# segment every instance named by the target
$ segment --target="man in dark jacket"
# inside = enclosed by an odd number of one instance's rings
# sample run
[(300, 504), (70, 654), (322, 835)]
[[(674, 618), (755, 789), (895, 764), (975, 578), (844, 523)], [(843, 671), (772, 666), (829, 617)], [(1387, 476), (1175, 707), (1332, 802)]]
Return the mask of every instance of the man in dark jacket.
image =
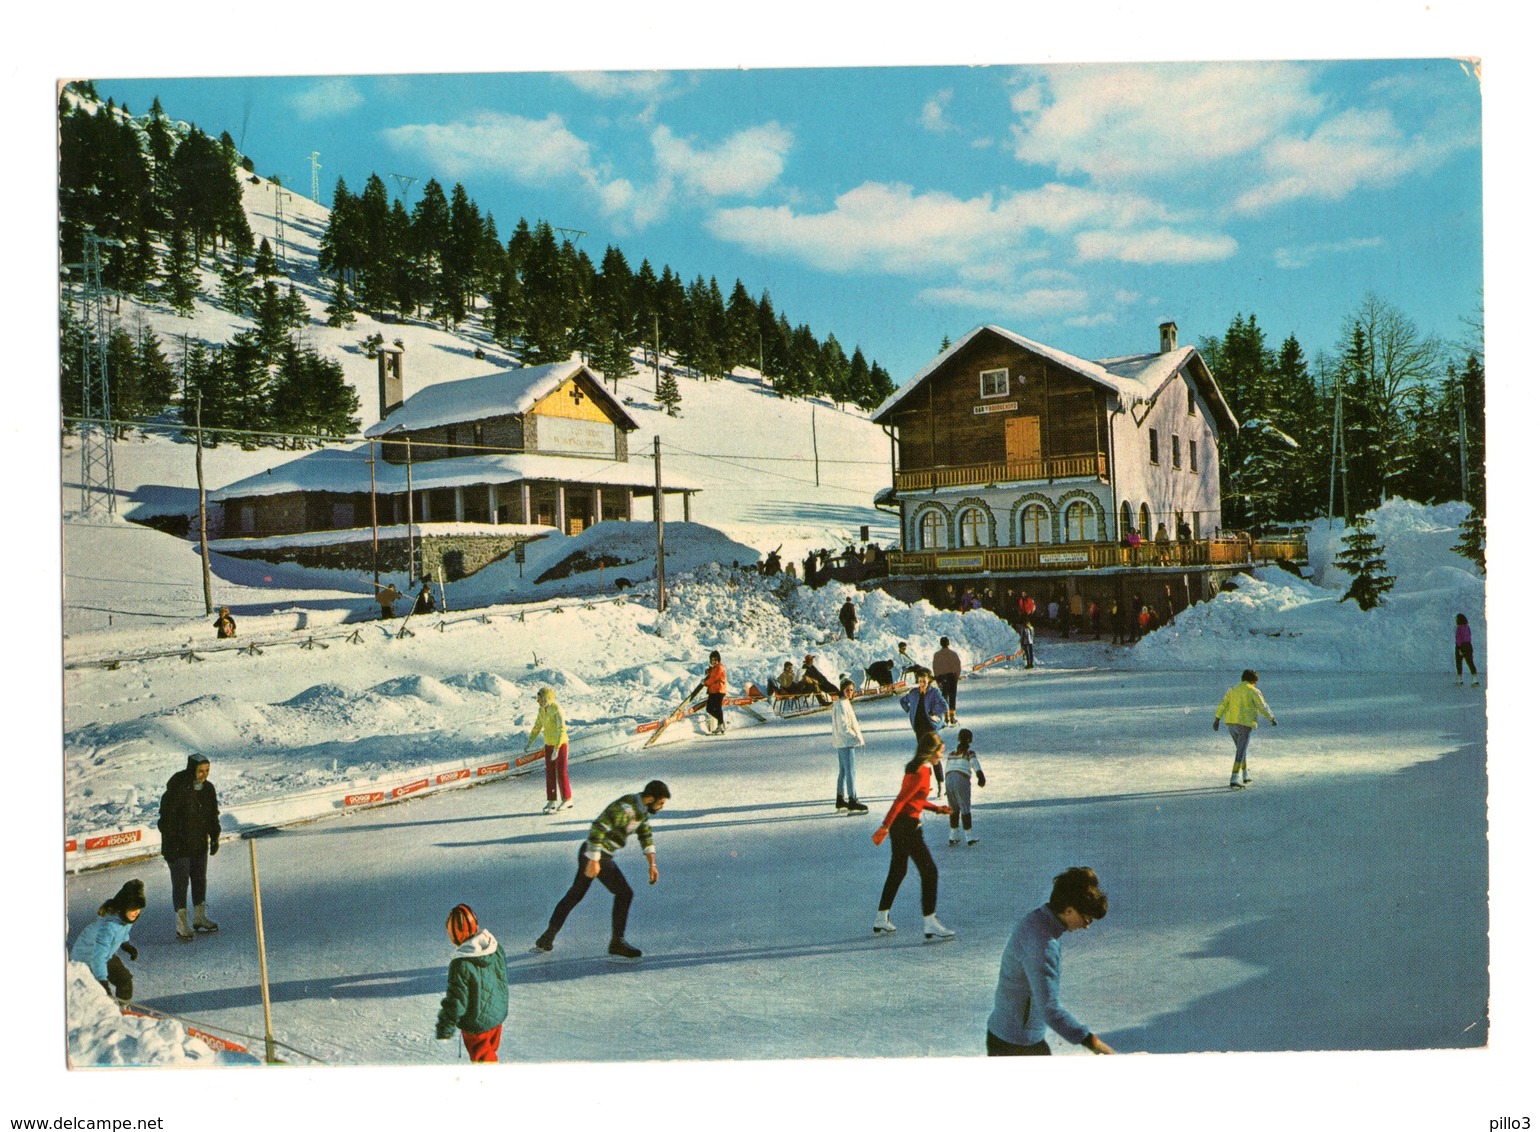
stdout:
[(858, 622), (856, 610), (852, 599), (847, 598), (839, 613), (839, 620), (847, 639), (854, 639)]
[[(157, 826), (161, 835), (161, 854), (167, 861), (171, 874), (178, 938), (185, 942), (194, 938), (194, 931), (211, 932), (218, 930), (218, 925), (207, 917), (205, 902), (208, 857), (219, 851), (220, 817), (215, 787), (208, 780), (210, 762), (205, 756), (193, 754), (188, 756), (187, 766), (169, 779), (162, 798)], [(188, 882), (192, 887), (193, 919), (188, 921)]]

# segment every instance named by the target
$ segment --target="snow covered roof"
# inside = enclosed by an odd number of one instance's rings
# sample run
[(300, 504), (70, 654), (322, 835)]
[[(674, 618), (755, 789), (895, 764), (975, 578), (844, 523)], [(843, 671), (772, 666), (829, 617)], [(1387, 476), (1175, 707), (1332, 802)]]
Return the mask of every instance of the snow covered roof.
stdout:
[(1190, 345), (1167, 352), (1133, 355), (1096, 361), (1082, 358), (1032, 340), (998, 326), (984, 325), (975, 328), (934, 359), (886, 399), (873, 413), (871, 419), (879, 424), (943, 365), (980, 335), (987, 333), (996, 335), (1029, 352), (1053, 362), (1117, 394), (1119, 411), (1129, 411), (1135, 404), (1152, 400), (1166, 384), (1185, 367), (1213, 408), (1220, 427), (1234, 432), (1239, 426), (1200, 354)]
[(606, 388), (602, 380), (580, 361), (572, 360), (540, 366), (519, 368), (477, 377), (439, 382), (421, 389), (364, 433), (373, 438), (397, 431), (416, 431), (436, 427), (528, 412), (538, 401), (576, 375), (586, 375), (590, 390), (624, 428), (632, 430), (640, 427)]
[[(640, 489), (654, 486), (654, 469), (651, 460), (622, 461), (543, 454), (483, 454), (412, 463), (412, 491), (537, 480)], [(212, 502), (291, 493), (368, 493), (371, 485), (368, 444), (349, 449), (322, 449), (208, 493)], [(377, 459), (374, 464), (374, 489), (383, 495), (406, 492), (406, 467)], [(702, 490), (696, 481), (664, 471), (663, 490), (673, 492)]]

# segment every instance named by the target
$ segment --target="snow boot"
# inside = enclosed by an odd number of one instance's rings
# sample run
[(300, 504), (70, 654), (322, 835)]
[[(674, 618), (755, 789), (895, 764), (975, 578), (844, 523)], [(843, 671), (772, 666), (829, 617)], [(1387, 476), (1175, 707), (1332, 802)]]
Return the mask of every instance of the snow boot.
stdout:
[(955, 936), (954, 932), (941, 924), (934, 914), (924, 917), (924, 932), (926, 941), (935, 941), (951, 939)]
[(873, 927), (873, 932), (878, 935), (895, 933), (896, 927), (891, 923), (889, 912), (885, 910), (880, 910), (877, 914)]
[(207, 917), (205, 904), (199, 904), (194, 907), (194, 914), (192, 920), (192, 925), (196, 932), (209, 933), (218, 931), (218, 924)]
[(188, 920), (188, 914), (185, 908), (176, 910), (176, 932), (178, 939), (185, 942), (193, 940), (195, 933)]
[(642, 952), (628, 943), (621, 936), (611, 939), (608, 950), (609, 955), (616, 959), (633, 960), (638, 959), (642, 956)]
[(852, 797), (848, 802), (848, 811), (853, 814), (868, 812), (868, 807)]
[(534, 941), (533, 950), (540, 952), (547, 953), (552, 952), (554, 945), (554, 934), (548, 930), (544, 932)]

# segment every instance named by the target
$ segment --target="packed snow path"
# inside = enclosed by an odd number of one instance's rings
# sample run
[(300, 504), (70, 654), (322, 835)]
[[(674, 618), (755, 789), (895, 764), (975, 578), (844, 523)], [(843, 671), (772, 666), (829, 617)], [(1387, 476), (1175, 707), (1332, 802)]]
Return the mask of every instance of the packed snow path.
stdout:
[[(940, 917), (958, 936), (940, 947), (921, 941), (918, 879), (911, 874), (894, 907), (897, 936), (874, 940), (869, 927), (889, 855), (870, 843), (914, 743), (894, 700), (862, 706), (868, 745), (857, 753), (857, 787), (871, 814), (845, 817), (833, 809), (835, 762), (825, 715), (705, 737), (694, 719), (648, 751), (573, 767), (576, 809), (546, 817), (540, 776), (517, 778), (282, 830), (257, 840), (275, 1031), (280, 1040), (333, 1064), (455, 1063), (460, 1047), (431, 1037), (449, 954), (442, 920), (454, 902), (468, 901), (508, 950), (512, 995), (501, 1055), (506, 1062), (981, 1054), (1000, 951), (1015, 920), (1044, 899), (1052, 875), (1073, 863), (1096, 867), (1112, 900), (1109, 917), (1066, 941), (1064, 991), (1070, 1008), (1120, 1052), (1479, 1047), (1487, 1036), (1487, 873), (1484, 690), (1453, 687), (1447, 677), (1277, 672), (1262, 685), (1282, 724), (1254, 737), (1251, 789), (1227, 790), (1232, 744), (1209, 725), (1230, 674), (1012, 670), (964, 682), (958, 715), (973, 731), (989, 785), (973, 794), (979, 846), (947, 848), (944, 818), (928, 817), (926, 835), (941, 869)], [(211, 862), (210, 907), (222, 930), (185, 945), (175, 941), (164, 865), (158, 859), (70, 878), (69, 919), (78, 926), (129, 876), (144, 877), (152, 902), (135, 934), (137, 997), (159, 1009), (246, 1034), (262, 1033), (247, 843), (232, 842)], [(661, 879), (651, 888), (634, 838), (618, 859), (637, 893), (628, 934), (646, 957), (630, 967), (605, 961), (610, 899), (596, 884), (545, 957), (527, 950), (573, 875), (578, 844), (601, 806), (656, 776), (668, 781), (674, 798), (655, 822)]]

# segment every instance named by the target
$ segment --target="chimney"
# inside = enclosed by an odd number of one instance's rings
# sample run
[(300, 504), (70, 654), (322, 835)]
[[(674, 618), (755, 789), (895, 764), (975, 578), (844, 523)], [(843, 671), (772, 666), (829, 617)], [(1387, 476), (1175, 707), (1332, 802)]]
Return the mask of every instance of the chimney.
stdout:
[(381, 345), (377, 351), (380, 418), (382, 420), (403, 403), (403, 367), (404, 347), (391, 348)]
[(1171, 352), (1177, 349), (1177, 326), (1175, 322), (1168, 321), (1160, 324), (1159, 328), (1160, 342), (1160, 353), (1166, 353)]

